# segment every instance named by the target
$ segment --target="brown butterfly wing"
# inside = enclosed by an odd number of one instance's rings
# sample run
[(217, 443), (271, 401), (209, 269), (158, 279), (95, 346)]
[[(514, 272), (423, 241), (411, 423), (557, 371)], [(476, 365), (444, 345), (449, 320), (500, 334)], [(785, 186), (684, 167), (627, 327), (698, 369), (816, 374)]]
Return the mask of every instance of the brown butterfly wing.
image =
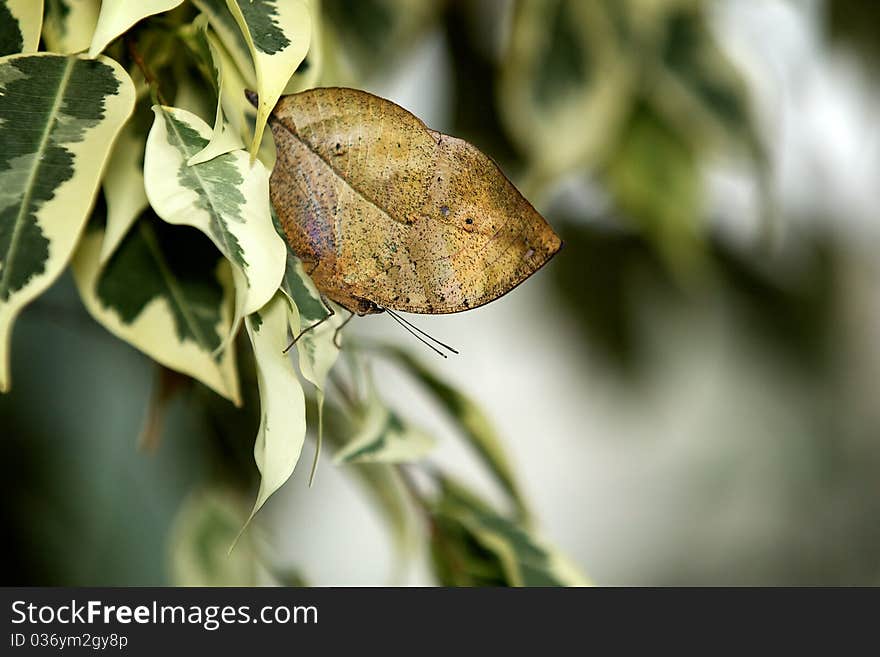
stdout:
[(275, 111), (272, 124), (279, 156), (272, 178), (272, 198), (293, 249), (313, 266), (312, 275), (320, 290), (354, 312), (370, 312), (370, 304), (417, 313), (454, 313), (482, 305), (503, 295), (541, 267), (559, 248), (561, 240), (490, 159), (466, 142), (429, 130), (418, 118), (390, 102), (358, 90), (315, 89), (282, 99)]

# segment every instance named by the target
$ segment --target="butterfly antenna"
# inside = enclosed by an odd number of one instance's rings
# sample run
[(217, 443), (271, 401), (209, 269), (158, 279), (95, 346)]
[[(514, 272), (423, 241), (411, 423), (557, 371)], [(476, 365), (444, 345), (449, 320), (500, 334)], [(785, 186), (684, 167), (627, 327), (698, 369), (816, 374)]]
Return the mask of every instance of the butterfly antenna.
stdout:
[(399, 317), (392, 313), (388, 313), (390, 317), (414, 337), (443, 358), (447, 358), (447, 355), (438, 349), (420, 336), (402, 321)]
[[(442, 342), (416, 326), (399, 315), (395, 312), (385, 307), (385, 311), (412, 334), (423, 342), (426, 342), (415, 333), (423, 335), (438, 345), (457, 355), (460, 353), (454, 348)], [(445, 357), (447, 356), (439, 351), (431, 345), (427, 345)]]

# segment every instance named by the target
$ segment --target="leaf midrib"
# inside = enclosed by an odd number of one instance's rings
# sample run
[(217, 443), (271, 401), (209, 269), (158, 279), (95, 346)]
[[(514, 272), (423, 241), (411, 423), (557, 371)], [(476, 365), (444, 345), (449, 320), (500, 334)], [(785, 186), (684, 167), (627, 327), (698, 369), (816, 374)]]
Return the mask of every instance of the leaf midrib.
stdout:
[(47, 146), (62, 103), (72, 70), (77, 60), (68, 56), (62, 77), (51, 107), (49, 118), (41, 136), (25, 186), (25, 190), (10, 240), (4, 267), (0, 277), (0, 299), (7, 291), (15, 257), (17, 253), (24, 221), (30, 206), (37, 175), (41, 167), (43, 155)]

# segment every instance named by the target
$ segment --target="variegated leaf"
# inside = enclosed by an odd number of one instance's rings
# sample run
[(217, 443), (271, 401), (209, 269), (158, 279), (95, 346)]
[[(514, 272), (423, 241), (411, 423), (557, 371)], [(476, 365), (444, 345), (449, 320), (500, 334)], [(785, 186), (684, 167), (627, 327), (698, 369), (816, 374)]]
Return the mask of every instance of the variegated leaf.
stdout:
[(294, 335), (300, 336), (296, 344), (299, 357), (300, 369), (304, 377), (320, 391), (324, 389), (328, 374), (337, 360), (339, 350), (334, 343), (337, 328), (345, 321), (338, 310), (328, 317), (329, 312), (312, 280), (305, 271), (302, 262), (292, 252), (288, 251), (287, 266), (282, 283), (281, 290), (291, 302), (290, 328)]
[[(471, 493), (447, 478), (443, 483), (443, 492), (435, 510), (439, 530), (433, 538), (435, 544), (434, 555), (442, 559), (442, 548), (436, 543), (449, 538), (441, 535), (445, 528), (440, 522), (445, 521), (464, 530), (463, 534), (496, 558), (504, 575), (505, 583), (512, 586), (589, 586), (590, 582), (569, 559), (520, 524), (512, 521), (497, 513)], [(483, 567), (492, 565), (484, 562)], [(468, 582), (455, 582), (462, 585)]]
[(206, 238), (194, 229), (169, 225), (157, 218), (151, 209), (147, 209), (127, 234), (104, 267), (97, 257), (106, 238), (100, 228), (90, 228), (83, 237), (73, 262), (73, 272), (83, 303), (91, 315), (112, 333), (167, 367), (191, 376), (238, 405), (240, 397), (234, 350), (228, 349), (218, 356), (214, 353), (230, 330), (235, 294), (229, 265)]
[[(739, 140), (756, 156), (760, 157), (759, 139), (750, 109), (747, 89), (741, 75), (722, 51), (715, 39), (705, 11), (704, 3), (670, 3), (657, 18), (657, 24), (662, 25), (664, 37), (658, 46), (657, 65), (650, 68), (646, 74), (649, 79), (648, 88), (657, 107), (664, 111), (666, 117), (697, 148)], [(632, 23), (638, 24), (638, 7), (630, 9)]]
[(533, 167), (532, 175), (541, 181), (576, 166), (594, 164), (614, 141), (621, 117), (625, 114), (637, 71), (618, 44), (614, 25), (604, 9), (604, 3), (575, 0), (524, 0), (517, 5), (507, 52), (504, 56), (499, 90), (501, 115), (510, 133)]
[[(186, 41), (199, 63), (201, 69), (210, 83), (216, 95), (216, 107), (211, 140), (202, 150), (191, 157), (187, 163), (190, 165), (202, 163), (229, 152), (243, 148), (243, 142), (237, 131), (227, 120), (222, 101), (223, 97), (224, 76), (219, 43), (209, 37), (208, 18), (204, 15), (199, 15), (185, 35)], [(239, 105), (243, 105), (239, 98)]]
[(171, 10), (181, 4), (184, 0), (138, 0), (134, 2), (130, 0), (102, 0), (100, 12), (89, 49), (89, 56), (93, 57), (104, 50), (111, 41), (125, 32), (136, 23), (146, 17)]
[(226, 0), (229, 9), (238, 24), (247, 43), (255, 66), (257, 91), (259, 98), (254, 134), (250, 149), (251, 157), (255, 157), (261, 142), (267, 119), (292, 76), (308, 53), (312, 24), (309, 6), (301, 0)]
[(104, 241), (101, 248), (100, 259), (101, 263), (106, 263), (137, 218), (148, 205), (144, 184), (143, 166), (146, 135), (152, 115), (147, 105), (142, 102), (136, 105), (135, 111), (120, 133), (113, 148), (102, 183), (108, 213)]
[(442, 7), (441, 3), (431, 2), (414, 2), (410, 0), (360, 0), (353, 2), (346, 0), (321, 0), (320, 5), (323, 15), (321, 39), (321, 50), (316, 52), (321, 68), (321, 81), (323, 86), (337, 85), (350, 86), (372, 74), (390, 59), (401, 56), (430, 26)]
[[(372, 498), (392, 532), (395, 546), (399, 556), (396, 560), (392, 580), (401, 576), (405, 557), (412, 551), (418, 538), (418, 528), (411, 512), (409, 495), (393, 464), (363, 462), (348, 464), (346, 469), (360, 480), (365, 490)], [(328, 401), (326, 412), (326, 435), (333, 448), (339, 450), (357, 431), (353, 417), (338, 406)], [(313, 404), (308, 406), (311, 411), (316, 410)], [(310, 416), (309, 421), (313, 423), (314, 419)]]
[(169, 536), (170, 571), (173, 583), (178, 586), (254, 586), (258, 584), (259, 566), (254, 542), (249, 540), (239, 543), (236, 550), (230, 553), (228, 548), (239, 530), (243, 513), (243, 502), (233, 491), (216, 488), (202, 488), (193, 492), (184, 500), (173, 522)]
[(253, 517), (271, 495), (286, 482), (292, 473), (299, 459), (306, 433), (305, 395), (290, 358), (284, 352), (288, 342), (288, 313), (287, 302), (279, 292), (260, 312), (249, 315), (246, 322), (246, 327), (254, 349), (261, 403), (261, 421), (254, 449), (254, 457), (261, 476), (259, 492), (249, 519)]
[[(338, 328), (342, 323), (341, 308), (337, 307), (332, 315), (310, 277), (306, 273), (299, 258), (288, 249), (286, 272), (280, 289), (289, 301), (289, 323), (293, 335), (299, 336), (296, 345), (301, 373), (304, 377), (316, 387), (318, 418), (317, 447), (309, 481), (313, 480), (320, 455), (323, 435), (323, 416), (324, 390), (328, 374), (337, 360), (339, 349), (336, 345)], [(277, 219), (273, 211), (273, 218), (279, 231)]]
[(193, 0), (194, 4), (207, 16), (212, 26), (243, 76), (247, 84), (252, 86), (256, 86), (256, 73), (250, 54), (249, 46), (225, 0)]
[(311, 19), (311, 35), (307, 54), (287, 83), (281, 95), (294, 94), (316, 86), (322, 74), (324, 55), (324, 45), (321, 5), (320, 0), (302, 0), (306, 3)]
[(358, 423), (358, 430), (334, 457), (334, 463), (367, 462), (376, 462), (395, 463), (415, 461), (421, 458), (434, 447), (435, 441), (430, 435), (414, 427), (409, 426), (382, 403), (375, 390), (371, 385), (370, 393)]
[(194, 226), (208, 235), (232, 264), (236, 286), (236, 311), (233, 332), (243, 316), (257, 311), (271, 299), (280, 285), (285, 269), (287, 248), (276, 231), (271, 219), (268, 192), (268, 172), (261, 162), (250, 163), (247, 153), (241, 150), (230, 152), (203, 163), (190, 166), (186, 162), (210, 143), (211, 129), (206, 123), (191, 113), (177, 108), (154, 106), (155, 120), (147, 140), (144, 174), (147, 197), (159, 216), (170, 223)]
[(100, 9), (100, 0), (45, 0), (45, 13), (43, 22), (42, 35), (48, 50), (57, 53), (67, 54), (80, 52), (89, 48), (98, 18)]
[(18, 53), (29, 53), (37, 50), (43, 18), (43, 0), (0, 0), (0, 56), (4, 56)]
[(471, 399), (438, 377), (420, 362), (404, 350), (393, 347), (385, 347), (382, 352), (390, 356), (410, 373), (436, 400), (460, 429), (462, 434), (516, 506), (518, 511), (524, 518), (529, 515), (525, 500), (516, 481), (511, 463), (493, 426), (480, 407)]
[(39, 54), (0, 57), (0, 391), (6, 391), (11, 383), (8, 370), (10, 337), (14, 320), (23, 307), (48, 287), (66, 265), (87, 217), (100, 181), (100, 176), (114, 140), (133, 108), (135, 92), (129, 77), (115, 61), (103, 57), (93, 60), (82, 57)]

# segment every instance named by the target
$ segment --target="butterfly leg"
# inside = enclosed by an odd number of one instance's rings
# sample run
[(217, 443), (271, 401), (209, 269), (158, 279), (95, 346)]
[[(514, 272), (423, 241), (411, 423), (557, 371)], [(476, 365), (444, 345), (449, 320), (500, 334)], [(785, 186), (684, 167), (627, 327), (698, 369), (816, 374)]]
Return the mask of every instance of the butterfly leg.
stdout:
[[(328, 312), (329, 313), (316, 322), (301, 330), (298, 335), (295, 336), (288, 346), (284, 349), (282, 353), (286, 354), (297, 342), (303, 335), (317, 327), (328, 320), (335, 315), (335, 312), (325, 300), (322, 295), (322, 303)], [(334, 334), (334, 342), (335, 344), (336, 334)]]
[(351, 320), (355, 316), (355, 312), (350, 312), (350, 315), (336, 328), (333, 339), (334, 346), (341, 350), (341, 344), (339, 340), (340, 332)]

